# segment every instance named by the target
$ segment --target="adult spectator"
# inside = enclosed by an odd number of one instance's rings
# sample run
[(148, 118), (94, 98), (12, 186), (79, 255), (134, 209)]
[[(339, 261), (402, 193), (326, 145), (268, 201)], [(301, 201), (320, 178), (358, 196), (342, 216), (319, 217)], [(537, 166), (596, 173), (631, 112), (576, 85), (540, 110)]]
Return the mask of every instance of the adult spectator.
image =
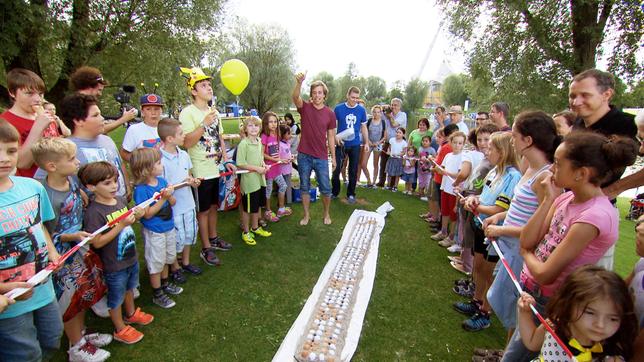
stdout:
[(481, 112), (477, 112), (475, 120), (477, 122), (475, 123), (477, 128), (483, 125), (491, 123), (489, 114), (488, 112), (480, 111)]
[[(589, 69), (576, 75), (573, 79), (568, 90), (568, 100), (571, 110), (577, 114), (577, 119), (573, 124), (573, 130), (588, 129), (602, 134), (606, 136), (617, 135), (629, 137), (636, 139), (637, 131), (633, 115), (620, 111), (609, 103), (615, 92), (615, 80), (612, 74), (596, 69)], [(602, 186), (604, 194), (612, 200), (624, 191), (644, 184), (644, 169), (622, 179), (625, 169), (615, 173)]]
[(491, 105), (491, 107), (489, 115), (493, 123), (502, 131), (511, 131), (511, 127), (509, 125), (507, 120), (509, 116), (510, 110), (509, 105), (504, 102), (496, 102)]
[[(101, 96), (103, 90), (109, 83), (105, 80), (100, 72), (97, 68), (86, 66), (82, 66), (75, 71), (70, 77), (70, 82), (72, 90), (82, 94), (93, 96), (97, 98)], [(116, 120), (110, 122), (106, 122), (104, 130), (104, 135), (109, 133), (121, 125), (134, 119), (139, 111), (133, 108), (129, 110), (122, 109), (123, 113), (121, 117)]]
[(128, 162), (130, 161), (131, 153), (138, 148), (154, 148), (159, 149), (161, 146), (161, 140), (158, 134), (157, 129), (163, 109), (164, 103), (162, 98), (156, 94), (144, 94), (140, 99), (141, 108), (143, 121), (139, 123), (131, 125), (127, 130), (125, 134), (120, 152), (121, 157)]
[(335, 150), (334, 146), (336, 122), (334, 113), (324, 102), (328, 93), (328, 87), (321, 81), (314, 81), (310, 86), (310, 102), (303, 101), (300, 94), (302, 84), (305, 78), (303, 72), (295, 75), (296, 81), (292, 94), (292, 99), (301, 117), (301, 135), (297, 158), (300, 177), (300, 189), (304, 214), (299, 225), (307, 225), (310, 220), (309, 208), (310, 200), (309, 188), (311, 171), (315, 171), (317, 183), (321, 193), (324, 211), (323, 220), (325, 225), (331, 224), (330, 209), (330, 203), (331, 189), (329, 179), (328, 155), (330, 151), (333, 171), (341, 165), (336, 165)]
[(450, 107), (449, 113), (452, 124), (456, 124), (461, 132), (462, 132), (466, 135), (470, 134), (469, 133), (469, 129), (467, 125), (464, 121), (463, 112), (462, 107), (459, 105), (454, 105)]
[[(347, 189), (347, 200), (350, 205), (356, 203), (355, 192), (360, 154), (362, 150), (362, 140), (368, 140), (367, 127), (367, 118), (366, 109), (358, 102), (360, 94), (360, 89), (355, 86), (351, 86), (348, 90), (346, 96), (347, 101), (336, 105), (334, 111), (337, 122), (337, 131), (335, 139), (336, 144), (335, 148), (336, 164), (341, 166), (347, 156), (348, 158), (349, 167), (348, 174), (349, 181)], [(340, 175), (342, 167), (338, 167), (333, 171), (332, 178), (332, 196), (337, 197), (340, 191)], [(348, 130), (353, 130), (348, 137), (343, 140), (338, 134)]]
[(572, 129), (573, 124), (577, 117), (575, 113), (567, 110), (556, 113), (553, 117), (557, 129), (557, 133), (562, 137), (568, 134)]
[(389, 157), (386, 152), (387, 152), (389, 147), (388, 140), (395, 137), (396, 131), (399, 127), (407, 128), (407, 114), (401, 110), (402, 106), (402, 100), (398, 98), (393, 98), (391, 101), (390, 111), (386, 108), (384, 109), (386, 130), (385, 144), (384, 144), (380, 159), (379, 180), (377, 184), (378, 187), (384, 187), (386, 183), (386, 164)]
[(450, 124), (451, 120), (447, 116), (446, 109), (442, 106), (438, 106), (435, 110), (434, 114), (436, 122), (435, 126), (433, 130), (433, 135), (431, 141), (431, 147), (437, 150), (440, 145), (438, 143), (436, 139), (436, 135), (438, 130)]

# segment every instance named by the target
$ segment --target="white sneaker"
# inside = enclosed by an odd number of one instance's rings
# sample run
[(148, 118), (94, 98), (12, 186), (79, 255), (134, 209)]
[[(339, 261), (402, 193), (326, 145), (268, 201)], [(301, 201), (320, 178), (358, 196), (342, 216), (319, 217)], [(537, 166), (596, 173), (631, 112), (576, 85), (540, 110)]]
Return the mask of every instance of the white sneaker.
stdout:
[(462, 247), (460, 245), (456, 244), (453, 245), (447, 248), (447, 251), (451, 253), (460, 253), (462, 251)]
[(109, 309), (107, 305), (107, 297), (106, 295), (102, 298), (96, 303), (91, 307), (92, 311), (98, 316), (102, 318), (108, 318), (110, 317), (109, 313)]
[(108, 345), (112, 342), (113, 338), (111, 334), (107, 334), (103, 333), (93, 332), (94, 333), (84, 334), (85, 341), (90, 342), (90, 343), (97, 347), (103, 347)]
[(426, 196), (424, 196), (420, 197), (421, 202), (422, 201), (426, 201), (424, 202), (428, 201), (428, 198)]
[(102, 362), (108, 359), (111, 354), (107, 351), (99, 348), (88, 342), (83, 338), (77, 344), (73, 346), (68, 350), (69, 360), (71, 362)]
[(446, 248), (451, 246), (455, 244), (455, 242), (451, 239), (448, 237), (447, 237), (438, 242), (438, 244), (442, 247), (446, 247)]

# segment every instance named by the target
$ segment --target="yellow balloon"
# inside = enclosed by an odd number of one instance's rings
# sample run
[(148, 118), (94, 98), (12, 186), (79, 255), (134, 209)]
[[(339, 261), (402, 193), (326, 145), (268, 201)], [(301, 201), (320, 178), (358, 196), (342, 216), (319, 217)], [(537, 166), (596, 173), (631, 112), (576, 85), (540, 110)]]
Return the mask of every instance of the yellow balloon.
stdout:
[(220, 78), (224, 86), (233, 94), (237, 96), (243, 92), (249, 83), (250, 73), (247, 66), (243, 61), (236, 59), (232, 59), (225, 62), (221, 68), (220, 73)]

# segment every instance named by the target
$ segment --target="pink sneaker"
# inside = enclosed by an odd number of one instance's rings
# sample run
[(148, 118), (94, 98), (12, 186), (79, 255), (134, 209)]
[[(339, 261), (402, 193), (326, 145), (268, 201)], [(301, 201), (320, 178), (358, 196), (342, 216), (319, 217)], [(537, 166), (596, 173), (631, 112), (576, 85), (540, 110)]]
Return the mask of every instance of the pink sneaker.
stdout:
[(280, 219), (275, 213), (269, 210), (267, 210), (264, 215), (266, 220), (268, 220), (272, 222), (278, 222)]
[(292, 214), (292, 210), (289, 208), (288, 208), (284, 207), (286, 208), (280, 209), (277, 212), (277, 216), (281, 218), (281, 217), (286, 216), (288, 216)]

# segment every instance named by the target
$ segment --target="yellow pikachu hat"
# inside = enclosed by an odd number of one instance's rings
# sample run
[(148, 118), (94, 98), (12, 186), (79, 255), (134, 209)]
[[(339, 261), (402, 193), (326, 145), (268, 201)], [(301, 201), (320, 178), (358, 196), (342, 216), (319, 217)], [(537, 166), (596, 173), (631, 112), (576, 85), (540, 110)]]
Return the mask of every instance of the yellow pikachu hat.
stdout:
[(208, 79), (212, 79), (212, 77), (205, 74), (201, 68), (195, 67), (191, 68), (179, 67), (183, 77), (187, 79), (187, 85), (190, 90), (193, 89), (195, 84), (200, 81)]

